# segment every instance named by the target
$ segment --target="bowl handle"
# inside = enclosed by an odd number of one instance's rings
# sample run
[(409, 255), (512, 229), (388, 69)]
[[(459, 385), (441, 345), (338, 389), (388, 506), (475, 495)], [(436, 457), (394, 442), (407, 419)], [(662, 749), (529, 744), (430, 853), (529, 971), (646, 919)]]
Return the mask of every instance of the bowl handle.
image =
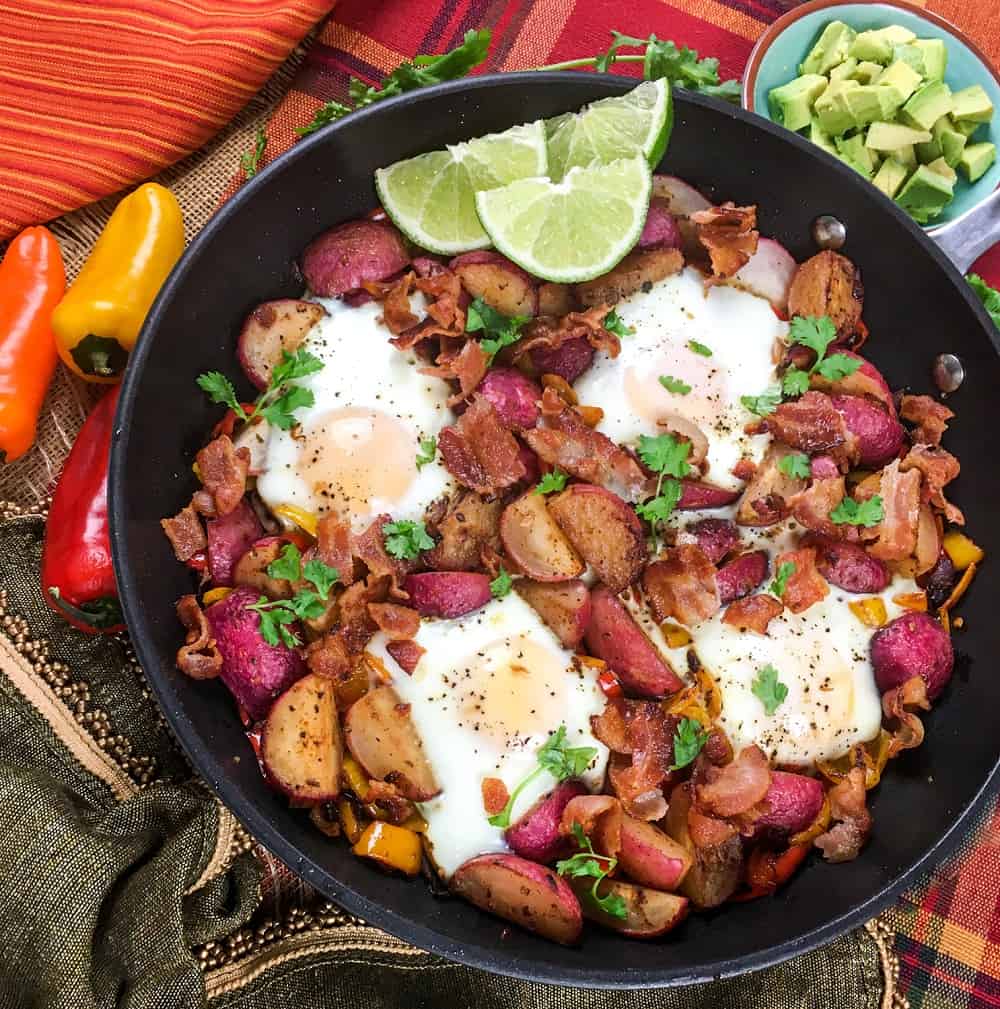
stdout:
[(956, 219), (941, 226), (929, 230), (928, 234), (951, 260), (961, 273), (965, 274), (974, 262), (990, 247), (1000, 241), (1000, 188), (984, 200)]

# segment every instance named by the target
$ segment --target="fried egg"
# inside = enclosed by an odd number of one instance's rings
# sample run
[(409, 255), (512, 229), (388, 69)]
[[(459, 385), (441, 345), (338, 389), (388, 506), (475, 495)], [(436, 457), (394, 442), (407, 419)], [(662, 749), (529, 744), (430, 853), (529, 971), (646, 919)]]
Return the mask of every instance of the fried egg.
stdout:
[[(706, 479), (723, 488), (738, 489), (743, 483), (730, 472), (743, 456), (758, 463), (766, 447), (768, 435), (747, 436), (743, 428), (755, 418), (740, 402), (743, 395), (759, 395), (775, 382), (775, 348), (789, 328), (776, 316), (768, 300), (729, 286), (706, 287), (701, 273), (689, 268), (656, 284), (647, 292), (639, 291), (615, 305), (618, 315), (633, 332), (621, 339), (621, 352), (616, 359), (601, 355), (574, 386), (581, 403), (601, 407), (605, 413), (598, 429), (621, 445), (636, 447), (640, 435), (655, 435), (669, 428), (672, 416), (695, 424), (708, 439)], [(664, 375), (691, 387), (688, 393), (670, 392), (660, 381)], [(690, 348), (692, 341), (711, 351), (711, 357)]]
[(288, 504), (320, 516), (333, 508), (359, 532), (379, 514), (390, 513), (395, 520), (420, 519), (429, 504), (450, 490), (452, 479), (438, 460), (417, 467), (421, 440), (433, 437), (454, 418), (446, 402), (450, 392), (445, 382), (420, 373), (421, 364), (413, 353), (403, 353), (389, 342), (391, 334), (380, 320), (382, 307), (374, 302), (353, 308), (336, 299), (317, 299), (329, 312), (309, 333), (303, 346), (322, 361), (325, 367), (297, 383), (314, 393), (314, 405), (296, 411), (297, 427), (287, 432), (272, 425), (267, 440), (264, 470), (257, 483), (258, 492), (272, 510)]
[[(565, 724), (567, 746), (594, 748), (596, 754), (582, 778), (594, 792), (602, 786), (609, 751), (591, 735), (590, 717), (604, 711), (605, 698), (598, 685), (596, 670), (573, 657), (525, 601), (513, 592), (478, 611), (456, 620), (423, 620), (416, 641), (425, 650), (411, 676), (406, 674), (385, 650), (384, 638), (376, 637), (368, 648), (393, 675), (393, 687), (410, 708), (411, 716), (442, 791), (436, 798), (419, 806), (425, 821), (433, 859), (444, 877), (450, 876), (465, 860), (482, 853), (506, 850), (502, 829), (490, 825), (483, 807), (482, 782), (485, 777), (500, 778), (511, 792), (538, 767), (537, 754), (553, 732)], [(544, 770), (518, 796), (511, 823), (557, 783), (555, 778)]]

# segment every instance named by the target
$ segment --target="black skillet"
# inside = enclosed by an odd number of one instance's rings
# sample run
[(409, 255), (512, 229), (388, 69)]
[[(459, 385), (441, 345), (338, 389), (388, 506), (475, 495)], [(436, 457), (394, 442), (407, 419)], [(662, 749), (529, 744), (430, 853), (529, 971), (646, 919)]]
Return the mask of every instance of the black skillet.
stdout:
[[(233, 703), (220, 683), (188, 680), (173, 667), (181, 636), (173, 602), (192, 588), (190, 575), (175, 559), (158, 523), (188, 502), (195, 485), (190, 462), (220, 412), (195, 388), (195, 375), (214, 368), (236, 378), (235, 338), (244, 315), (260, 300), (300, 295), (296, 256), (317, 232), (372, 209), (373, 171), (396, 160), (539, 117), (549, 117), (634, 86), (627, 79), (583, 74), (524, 73), (455, 82), (375, 105), (299, 143), (232, 198), (192, 243), (149, 315), (122, 389), (112, 455), (110, 498), (113, 543), (119, 586), (132, 639), (163, 711), (197, 769), (251, 832), (294, 871), (353, 913), (426, 950), (504, 974), (587, 987), (639, 987), (688, 983), (760, 968), (820, 945), (876, 914), (969, 830), (975, 813), (994, 792), (997, 766), (996, 718), (1000, 686), (993, 663), (1000, 650), (995, 560), (987, 563), (962, 606), (966, 627), (955, 638), (960, 657), (954, 681), (927, 721), (926, 743), (894, 763), (874, 801), (875, 833), (858, 861), (832, 866), (815, 857), (778, 896), (695, 915), (665, 939), (644, 944), (590, 927), (580, 948), (565, 949), (518, 930), (459, 901), (434, 897), (424, 881), (386, 877), (319, 832), (267, 786), (258, 771)], [(865, 350), (896, 387), (931, 392), (930, 361), (943, 350), (959, 355), (969, 376), (950, 402), (958, 415), (947, 437), (947, 447), (961, 458), (964, 472), (954, 496), (988, 555), (1000, 556), (1000, 476), (992, 449), (1000, 396), (996, 333), (953, 265), (910, 220), (851, 170), (794, 135), (733, 107), (678, 92), (673, 137), (662, 169), (698, 185), (710, 198), (758, 205), (760, 232), (780, 240), (800, 261), (815, 251), (809, 228), (817, 214), (833, 213), (848, 227), (845, 251), (863, 270), (867, 294), (864, 314), (872, 336)], [(242, 379), (239, 393), (254, 395)]]

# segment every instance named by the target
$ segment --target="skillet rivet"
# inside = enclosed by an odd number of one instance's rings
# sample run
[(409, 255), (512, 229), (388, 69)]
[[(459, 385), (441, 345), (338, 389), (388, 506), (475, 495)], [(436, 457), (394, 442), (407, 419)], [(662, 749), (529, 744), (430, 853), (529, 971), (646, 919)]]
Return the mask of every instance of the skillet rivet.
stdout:
[(817, 246), (822, 249), (839, 250), (844, 244), (846, 240), (846, 227), (840, 220), (830, 215), (820, 215), (814, 221), (812, 227), (812, 237)]
[(949, 353), (941, 353), (935, 359), (932, 370), (933, 381), (942, 393), (951, 393), (957, 391), (965, 379), (965, 372), (963, 364), (956, 355)]

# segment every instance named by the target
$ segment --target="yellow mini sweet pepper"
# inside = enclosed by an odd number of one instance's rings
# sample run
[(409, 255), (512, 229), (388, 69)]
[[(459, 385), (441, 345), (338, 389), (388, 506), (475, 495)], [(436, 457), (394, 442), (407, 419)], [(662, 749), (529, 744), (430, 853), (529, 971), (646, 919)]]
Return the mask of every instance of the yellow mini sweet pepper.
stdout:
[(119, 203), (76, 279), (54, 310), (52, 324), (60, 357), (73, 372), (90, 382), (118, 383), (153, 300), (184, 249), (183, 220), (178, 202), (170, 191), (154, 182), (142, 185)]

